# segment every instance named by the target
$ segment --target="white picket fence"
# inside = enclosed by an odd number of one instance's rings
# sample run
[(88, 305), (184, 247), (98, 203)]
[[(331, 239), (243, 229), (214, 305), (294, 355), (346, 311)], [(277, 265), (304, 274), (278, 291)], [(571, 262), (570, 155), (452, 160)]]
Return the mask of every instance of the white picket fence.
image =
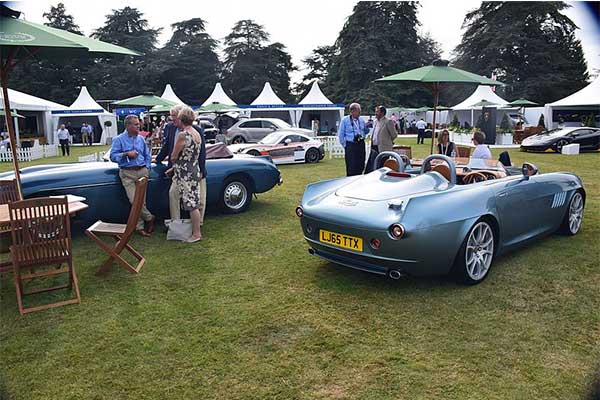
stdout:
[[(38, 145), (33, 147), (25, 148), (17, 148), (17, 157), (18, 161), (25, 162), (48, 157), (53, 157), (58, 155), (58, 145)], [(4, 146), (0, 148), (0, 162), (12, 162), (12, 152)]]
[(103, 158), (105, 154), (105, 152), (98, 152), (91, 154), (87, 155), (78, 157), (78, 162), (90, 162), (103, 161)]
[[(329, 159), (336, 158), (341, 158), (345, 157), (345, 148), (341, 145), (337, 136), (321, 136), (315, 138), (320, 141), (324, 144), (324, 151), (329, 154)], [(370, 146), (370, 142), (365, 142), (366, 154), (369, 154)]]

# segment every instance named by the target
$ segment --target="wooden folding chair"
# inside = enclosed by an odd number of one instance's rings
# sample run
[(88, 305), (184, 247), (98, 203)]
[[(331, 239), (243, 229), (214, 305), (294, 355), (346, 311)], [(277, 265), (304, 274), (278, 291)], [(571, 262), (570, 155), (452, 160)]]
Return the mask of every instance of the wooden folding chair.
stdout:
[[(70, 304), (80, 303), (80, 294), (72, 257), (72, 245), (67, 198), (38, 198), (20, 201), (15, 201), (8, 204), (11, 224), (12, 243), (10, 247), (19, 311), (21, 315), (27, 313)], [(29, 295), (52, 291), (73, 288), (76, 296), (71, 299), (28, 308), (23, 306), (23, 297)], [(62, 274), (68, 274), (68, 283), (64, 285), (34, 289), (25, 292), (23, 283), (37, 278), (53, 276)], [(34, 272), (33, 267), (55, 267), (41, 272)], [(24, 273), (24, 268), (30, 269), (30, 273)], [(68, 265), (63, 268), (63, 264)]]
[[(16, 180), (0, 180), (0, 205), (6, 205), (11, 202), (20, 200), (18, 193)], [(0, 226), (0, 253), (8, 253), (11, 240), (11, 231), (10, 226)], [(12, 272), (12, 262), (0, 262), (0, 273)]]
[[(148, 181), (144, 176), (136, 182), (136, 189), (134, 199), (128, 219), (127, 224), (122, 224), (106, 223), (99, 220), (86, 230), (86, 234), (108, 253), (109, 257), (99, 269), (97, 275), (105, 273), (114, 260), (131, 273), (139, 273), (145, 262), (145, 258), (128, 243), (135, 230), (144, 200)], [(130, 254), (138, 260), (138, 264), (134, 267), (129, 263), (120, 255), (123, 250), (127, 250)], [(102, 240), (98, 235), (111, 237), (117, 242), (113, 245), (109, 244)]]
[(468, 158), (470, 157), (471, 149), (470, 147), (460, 146), (456, 146), (458, 157), (464, 158)]
[(0, 204), (7, 204), (11, 202), (20, 200), (18, 193), (17, 185), (16, 180), (0, 180)]

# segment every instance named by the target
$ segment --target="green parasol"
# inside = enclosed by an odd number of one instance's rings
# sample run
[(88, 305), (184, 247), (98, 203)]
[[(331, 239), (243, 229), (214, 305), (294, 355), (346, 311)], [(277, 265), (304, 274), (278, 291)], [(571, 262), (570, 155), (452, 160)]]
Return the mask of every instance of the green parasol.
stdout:
[[(437, 111), (438, 105), (439, 93), (444, 84), (449, 83), (457, 83), (496, 86), (504, 85), (503, 83), (495, 80), (453, 67), (448, 66), (449, 62), (444, 60), (437, 60), (430, 66), (426, 66), (389, 76), (378, 79), (374, 82), (418, 81), (426, 85), (431, 91), (434, 97), (434, 111)], [(435, 135), (436, 112), (434, 112), (431, 148), (431, 153), (433, 153), (433, 146)]]
[(171, 107), (177, 104), (175, 102), (161, 98), (150, 93), (144, 93), (144, 94), (113, 102), (112, 104), (117, 106), (128, 107), (139, 106), (143, 107), (166, 106)]
[(61, 30), (19, 19), (20, 13), (0, 4), (0, 82), (2, 87), (8, 127), (11, 145), (13, 164), (19, 197), (23, 198), (21, 187), (20, 172), (18, 166), (16, 141), (8, 94), (8, 80), (10, 72), (19, 64), (33, 56), (48, 58), (84, 56), (87, 52), (110, 53), (137, 56), (142, 54), (125, 48)]
[(508, 105), (516, 107), (522, 107), (533, 106), (537, 106), (538, 104), (536, 103), (523, 98), (520, 98), (516, 100), (509, 103), (508, 104)]
[[(24, 118), (26, 118), (25, 117), (17, 113), (13, 110), (10, 111), (11, 117)], [(6, 112), (5, 114), (4, 109), (0, 109), (0, 117), (4, 117), (6, 116)]]
[(234, 111), (240, 111), (241, 109), (237, 107), (231, 105), (215, 102), (212, 103), (201, 107), (196, 110), (197, 112), (202, 113), (224, 113)]
[(498, 104), (484, 99), (482, 99), (482, 100), (476, 103), (471, 105), (471, 107), (485, 107), (498, 106)]

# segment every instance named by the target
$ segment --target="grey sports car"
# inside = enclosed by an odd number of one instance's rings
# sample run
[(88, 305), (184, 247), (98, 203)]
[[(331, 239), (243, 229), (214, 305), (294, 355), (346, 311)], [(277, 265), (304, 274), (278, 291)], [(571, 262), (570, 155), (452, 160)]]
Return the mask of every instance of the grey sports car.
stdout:
[(310, 253), (335, 263), (397, 279), (406, 274), (417, 276), (453, 273), (464, 283), (475, 284), (483, 281), (488, 274), (494, 257), (536, 238), (559, 230), (569, 235), (575, 235), (581, 227), (586, 194), (579, 176), (565, 172), (540, 174), (534, 165), (525, 163), (522, 168), (504, 168), (500, 163), (463, 159), (454, 160), (442, 155), (432, 155), (424, 160), (420, 168), (404, 168), (403, 160), (394, 153), (381, 153), (376, 160), (376, 170), (364, 176), (348, 177), (314, 183), (307, 186), (300, 205), (296, 210)]

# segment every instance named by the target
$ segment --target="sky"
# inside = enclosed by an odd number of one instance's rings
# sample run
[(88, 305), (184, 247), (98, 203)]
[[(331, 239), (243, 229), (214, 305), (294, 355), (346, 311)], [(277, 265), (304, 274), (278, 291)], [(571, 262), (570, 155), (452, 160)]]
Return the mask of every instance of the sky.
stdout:
[[(316, 47), (333, 44), (356, 3), (348, 0), (328, 0), (278, 1), (256, 0), (235, 1), (231, 0), (211, 1), (192, 1), (173, 0), (169, 2), (152, 0), (105, 0), (101, 1), (63, 0), (67, 12), (87, 35), (104, 23), (106, 15), (113, 10), (128, 6), (138, 8), (153, 28), (163, 27), (158, 44), (163, 45), (171, 36), (170, 24), (199, 16), (207, 22), (206, 31), (214, 38), (220, 40), (229, 34), (235, 22), (244, 19), (252, 19), (263, 26), (270, 35), (271, 42), (280, 42), (285, 45), (295, 65), (302, 67), (301, 60), (310, 54)], [(478, 7), (481, 1), (469, 0), (440, 1), (423, 0), (419, 9), (420, 31), (429, 34), (440, 44), (444, 58), (451, 59), (451, 52), (460, 42), (463, 33), (461, 27), (465, 14)], [(579, 28), (576, 34), (582, 43), (590, 74), (597, 75), (600, 71), (600, 23), (598, 13), (599, 3), (567, 2), (573, 6), (565, 12)], [(26, 20), (42, 23), (46, 21), (42, 14), (61, 1), (28, 0), (24, 1), (10, 2), (12, 7), (23, 12)], [(303, 70), (292, 74), (292, 81), (300, 80)]]

